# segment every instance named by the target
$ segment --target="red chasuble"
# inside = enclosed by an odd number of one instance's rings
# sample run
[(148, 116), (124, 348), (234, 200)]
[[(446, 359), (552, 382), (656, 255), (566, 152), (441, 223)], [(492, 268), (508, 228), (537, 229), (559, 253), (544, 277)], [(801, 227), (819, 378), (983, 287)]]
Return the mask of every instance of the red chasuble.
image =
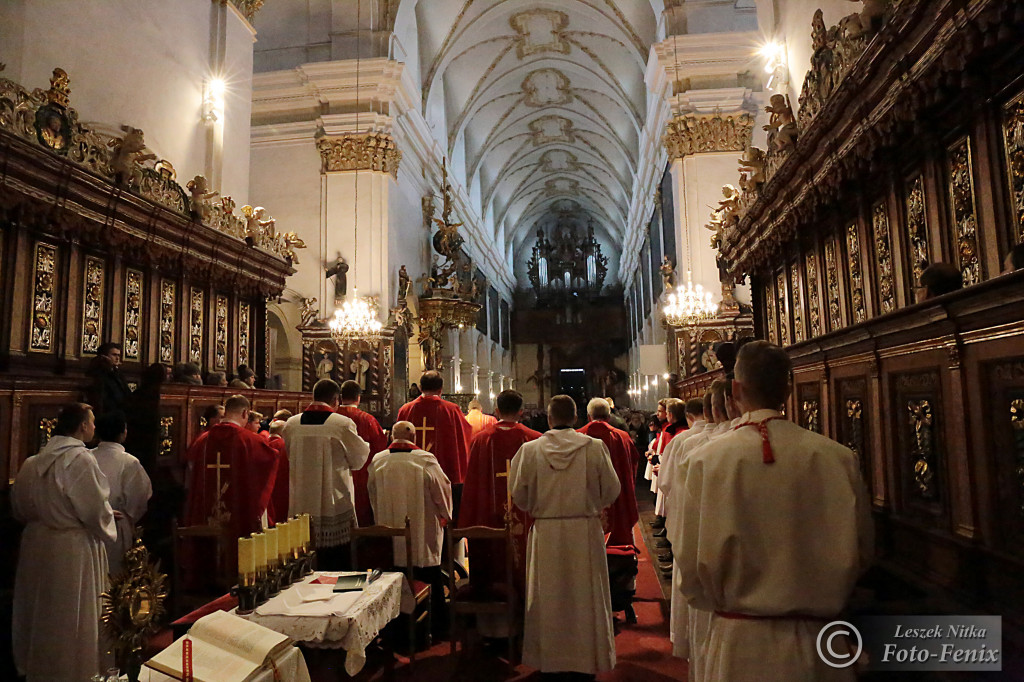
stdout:
[(639, 518), (634, 485), (634, 475), (640, 456), (628, 433), (613, 427), (605, 421), (591, 421), (579, 430), (579, 432), (602, 441), (608, 448), (613, 466), (620, 482), (621, 490), (618, 498), (607, 510), (609, 526), (606, 530), (610, 532), (607, 542), (607, 546), (619, 546), (634, 545), (632, 530)]
[[(478, 526), (503, 527), (508, 503), (508, 473), (511, 460), (523, 444), (538, 438), (541, 434), (517, 423), (498, 422), (487, 427), (473, 438), (457, 525), (461, 527)], [(504, 579), (504, 553), (492, 551), (491, 543), (471, 543), (469, 550), (471, 561), (471, 581), (479, 585), (491, 584)], [(532, 520), (529, 515), (513, 505), (513, 542), (516, 548), (515, 565), (522, 581), (525, 577), (526, 539)]]
[(278, 454), (278, 465), (268, 513), (271, 521), (275, 523), (286, 519), (288, 515), (289, 493), (289, 463), (285, 441), (279, 434), (271, 434), (268, 439), (269, 444)]
[(466, 420), (458, 406), (437, 396), (422, 395), (413, 401), (402, 406), (398, 415), (398, 421), (410, 421), (416, 429), (416, 446), (433, 454), (453, 485), (463, 483), (468, 463), (471, 426)]
[(358, 436), (369, 444), (370, 448), (369, 455), (362, 469), (352, 471), (354, 487), (354, 501), (359, 527), (367, 527), (373, 524), (373, 513), (367, 490), (368, 469), (373, 459), (374, 455), (386, 449), (388, 444), (383, 431), (376, 418), (354, 405), (343, 405), (336, 409), (338, 413), (348, 417), (356, 424)]

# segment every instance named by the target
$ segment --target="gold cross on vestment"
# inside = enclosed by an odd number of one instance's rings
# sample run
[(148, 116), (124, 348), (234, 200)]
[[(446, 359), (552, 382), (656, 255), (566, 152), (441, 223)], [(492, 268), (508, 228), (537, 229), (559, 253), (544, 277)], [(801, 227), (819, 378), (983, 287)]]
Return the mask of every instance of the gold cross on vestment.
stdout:
[[(427, 431), (434, 431), (436, 428), (427, 426), (427, 421), (425, 417), (422, 420), (422, 426), (418, 426), (414, 427), (417, 433), (417, 439), (421, 448), (429, 453), (432, 449), (433, 443), (427, 443)], [(420, 432), (422, 432), (422, 440), (420, 437)]]
[(511, 489), (508, 484), (510, 477), (510, 460), (505, 460), (506, 468), (504, 472), (495, 474), (495, 478), (506, 478), (506, 494), (505, 517), (506, 521), (511, 518), (512, 508), (512, 502)]
[[(230, 469), (230, 465), (221, 463), (221, 453), (219, 450), (216, 454), (216, 464), (207, 464), (206, 469), (215, 469), (218, 500), (219, 501), (222, 494), (221, 483), (221, 469)], [(224, 487), (226, 489), (227, 485), (226, 483)]]

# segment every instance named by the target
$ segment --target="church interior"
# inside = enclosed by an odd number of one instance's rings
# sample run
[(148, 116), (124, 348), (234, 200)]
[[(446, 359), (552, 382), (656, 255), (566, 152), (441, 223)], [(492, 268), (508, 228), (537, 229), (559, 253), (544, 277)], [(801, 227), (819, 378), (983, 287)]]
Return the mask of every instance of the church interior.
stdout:
[[(152, 498), (137, 531), (171, 587), (163, 619), (147, 630), (146, 658), (171, 642), (171, 622), (188, 612), (173, 591), (188, 448), (208, 427), (209, 409), (240, 393), (260, 415), (301, 414), (319, 380), (359, 383), (360, 408), (390, 430), (430, 369), (444, 377), (443, 397), (466, 411), (474, 400), (490, 415), (504, 390), (522, 394), (525, 425), (544, 433), (547, 402), (560, 393), (574, 398), (582, 425), (591, 398), (608, 397), (616, 413), (645, 427), (663, 398), (699, 399), (732, 370), (720, 349), (759, 339), (783, 348), (793, 366), (785, 419), (853, 450), (868, 496), (875, 540), (872, 565), (856, 584), (848, 609), (887, 615), (971, 614), (1001, 617), (1002, 672), (864, 673), (865, 679), (1024, 680), (1024, 3), (1015, 0), (5, 0), (0, 1), (0, 428), (0, 621), (11, 624), (21, 524), (11, 512), (11, 491), (21, 467), (56, 435), (62, 405), (94, 399), (94, 374), (105, 344), (119, 344), (130, 450), (152, 480)], [(639, 626), (616, 620), (619, 664), (599, 680), (697, 680), (669, 645), (670, 576), (657, 567), (655, 499), (638, 473)], [(357, 675), (332, 667), (321, 650), (305, 650), (312, 679), (534, 680), (528, 665), (453, 664), (447, 641), (434, 641), (413, 669), (371, 657)], [(0, 679), (18, 679), (7, 636), (0, 644)]]

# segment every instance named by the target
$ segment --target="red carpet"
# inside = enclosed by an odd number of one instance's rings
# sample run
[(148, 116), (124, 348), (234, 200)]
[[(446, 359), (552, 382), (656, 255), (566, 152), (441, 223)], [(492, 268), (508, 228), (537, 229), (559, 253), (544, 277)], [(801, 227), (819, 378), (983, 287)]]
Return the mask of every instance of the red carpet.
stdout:
[[(687, 680), (686, 661), (672, 657), (669, 637), (668, 606), (661, 595), (661, 588), (649, 555), (641, 540), (636, 595), (634, 606), (639, 621), (634, 625), (626, 625), (620, 613), (615, 623), (617, 664), (614, 670), (598, 676), (599, 682), (662, 682)], [(459, 652), (454, 658), (449, 655), (449, 642), (443, 641), (418, 655), (415, 668), (410, 672), (407, 658), (394, 656), (382, 650), (368, 652), (369, 659), (363, 671), (354, 678), (349, 678), (337, 667), (338, 663), (334, 657), (318, 657), (315, 651), (307, 659), (314, 682), (331, 682), (342, 679), (351, 679), (361, 682), (382, 682), (392, 680), (415, 680), (419, 682), (439, 682), (453, 680), (472, 682), (536, 682), (540, 678), (538, 672), (521, 665), (513, 669), (497, 654), (490, 655), (478, 647), (465, 653)], [(639, 540), (639, 529), (634, 529), (635, 538)]]

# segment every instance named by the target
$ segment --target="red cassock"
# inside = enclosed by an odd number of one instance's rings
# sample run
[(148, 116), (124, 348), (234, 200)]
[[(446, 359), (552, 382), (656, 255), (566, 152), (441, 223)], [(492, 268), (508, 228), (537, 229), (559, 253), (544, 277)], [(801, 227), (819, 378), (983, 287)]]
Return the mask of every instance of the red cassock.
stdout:
[(634, 488), (634, 475), (640, 456), (628, 433), (613, 427), (606, 421), (589, 421), (579, 432), (602, 441), (607, 447), (621, 487), (619, 497), (607, 508), (610, 534), (606, 544), (610, 546), (634, 545), (632, 529), (639, 517)]
[[(229, 422), (220, 422), (199, 436), (188, 449), (187, 458), (191, 468), (184, 520), (185, 525), (215, 525), (227, 528), (232, 537), (243, 537), (260, 530), (260, 517), (268, 508), (275, 483), (279, 460), (278, 452), (261, 436)], [(228, 542), (226, 549), (228, 566), (237, 565), (237, 542)]]
[(271, 521), (275, 523), (285, 520), (288, 514), (289, 494), (289, 463), (286, 445), (283, 437), (277, 434), (270, 434), (268, 441), (272, 448), (278, 453), (278, 465), (268, 513)]
[[(473, 438), (457, 526), (461, 527), (478, 526), (503, 527), (508, 503), (508, 474), (510, 462), (523, 444), (538, 438), (542, 435), (518, 423), (498, 422), (487, 427)], [(504, 573), (503, 554), (482, 543), (471, 543), (469, 550), (471, 561), (471, 580), (481, 585), (500, 581)], [(525, 576), (526, 538), (533, 519), (513, 504), (513, 540), (516, 550), (515, 564), (522, 580)]]
[(388, 444), (382, 428), (376, 418), (354, 405), (343, 405), (336, 409), (338, 413), (348, 417), (356, 424), (358, 436), (369, 444), (370, 452), (365, 464), (361, 469), (352, 471), (354, 487), (354, 501), (359, 527), (365, 527), (373, 525), (373, 513), (367, 490), (368, 470), (374, 455), (386, 449)]
[(471, 426), (466, 420), (458, 406), (437, 396), (422, 395), (413, 401), (402, 406), (398, 415), (398, 421), (410, 421), (416, 429), (416, 446), (433, 454), (452, 484), (463, 484), (469, 459), (469, 446), (471, 435)]

